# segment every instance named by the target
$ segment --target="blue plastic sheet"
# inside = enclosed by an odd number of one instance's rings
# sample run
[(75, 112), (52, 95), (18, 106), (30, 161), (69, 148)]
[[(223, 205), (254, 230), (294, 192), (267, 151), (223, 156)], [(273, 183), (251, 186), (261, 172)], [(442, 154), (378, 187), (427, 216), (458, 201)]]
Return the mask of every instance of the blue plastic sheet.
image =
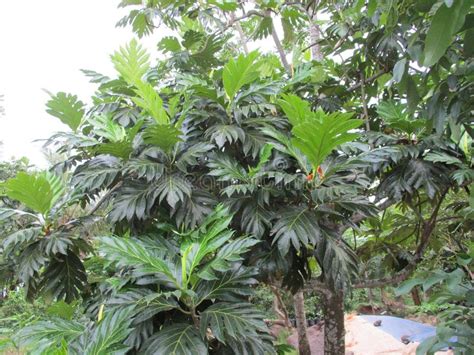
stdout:
[(420, 323), (410, 320), (391, 316), (375, 315), (360, 315), (361, 318), (371, 323), (375, 322), (377, 320), (382, 320), (382, 324), (377, 328), (389, 334), (400, 341), (403, 335), (413, 342), (421, 342), (427, 338), (434, 336), (436, 333), (436, 327)]

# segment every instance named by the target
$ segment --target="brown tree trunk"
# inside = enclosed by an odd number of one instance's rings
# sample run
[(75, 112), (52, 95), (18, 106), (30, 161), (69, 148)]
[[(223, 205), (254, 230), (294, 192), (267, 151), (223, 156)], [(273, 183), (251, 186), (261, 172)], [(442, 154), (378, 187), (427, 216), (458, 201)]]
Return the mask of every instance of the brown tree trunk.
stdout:
[[(372, 313), (375, 313), (373, 312), (374, 298), (373, 291), (370, 287), (368, 290), (367, 288), (367, 293), (369, 304), (370, 305), (372, 309)], [(368, 274), (366, 270), (364, 273), (365, 280), (366, 279), (368, 279)]]
[(303, 290), (299, 290), (293, 297), (296, 322), (297, 327), (298, 341), (299, 355), (311, 355), (310, 347), (307, 335), (307, 324), (304, 307), (304, 297)]
[(286, 328), (290, 328), (291, 326), (289, 319), (288, 313), (281, 296), (279, 289), (276, 285), (270, 284), (269, 286), (271, 290), (274, 295), (273, 303), (273, 307), (278, 319), (282, 321), (284, 324)]
[(324, 313), (324, 355), (345, 355), (345, 339), (344, 316), (344, 298), (343, 293), (340, 289), (339, 291), (326, 292), (322, 294)]
[(421, 298), (419, 292), (418, 287), (415, 286), (411, 291), (411, 295), (414, 303), (416, 306), (420, 306), (422, 302), (421, 303)]
[(389, 310), (390, 307), (389, 302), (386, 296), (384, 289), (384, 287), (380, 287), (380, 295), (381, 301), (383, 305), (385, 310)]

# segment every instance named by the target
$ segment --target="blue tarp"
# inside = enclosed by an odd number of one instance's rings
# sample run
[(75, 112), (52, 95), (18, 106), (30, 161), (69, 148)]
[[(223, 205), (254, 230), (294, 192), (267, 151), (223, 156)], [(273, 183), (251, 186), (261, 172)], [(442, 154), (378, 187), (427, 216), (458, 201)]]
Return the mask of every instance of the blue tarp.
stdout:
[(371, 323), (375, 322), (377, 320), (382, 320), (382, 324), (377, 328), (391, 335), (396, 339), (400, 341), (402, 336), (407, 336), (410, 341), (415, 342), (421, 342), (427, 338), (436, 335), (436, 327), (420, 323), (410, 320), (391, 316), (375, 315), (360, 315), (361, 318)]

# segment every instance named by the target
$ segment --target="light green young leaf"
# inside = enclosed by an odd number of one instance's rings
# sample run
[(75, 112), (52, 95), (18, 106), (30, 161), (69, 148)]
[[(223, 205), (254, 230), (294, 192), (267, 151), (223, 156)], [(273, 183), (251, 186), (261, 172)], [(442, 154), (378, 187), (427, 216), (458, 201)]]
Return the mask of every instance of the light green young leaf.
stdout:
[(271, 156), (273, 148), (272, 144), (266, 143), (263, 147), (260, 152), (260, 158), (258, 163), (256, 167), (253, 167), (249, 168), (249, 177), (253, 177), (258, 173), (259, 173), (264, 166), (268, 161)]
[(132, 98), (135, 104), (140, 107), (153, 117), (158, 124), (169, 124), (169, 118), (163, 106), (162, 100), (151, 84), (143, 81), (142, 78), (148, 70), (150, 66), (149, 59), (149, 55), (138, 42), (134, 39), (124, 48), (122, 48), (111, 57), (114, 65), (116, 69), (128, 84), (134, 86), (137, 97)]
[(349, 131), (359, 127), (362, 123), (362, 120), (356, 119), (351, 119), (353, 113), (334, 113), (327, 115), (322, 110), (318, 110), (314, 118), (308, 121), (293, 127), (292, 133), (296, 136), (292, 140), (293, 145), (299, 149), (309, 160), (314, 170), (319, 167), (329, 154), (340, 145), (353, 140), (358, 137), (358, 133), (349, 133)]
[(160, 96), (155, 90), (151, 84), (140, 81), (135, 82), (136, 89), (135, 91), (139, 97), (132, 98), (133, 102), (144, 110), (155, 119), (158, 124), (169, 124), (169, 118), (167, 113), (163, 106), (163, 102)]
[(181, 133), (178, 129), (170, 125), (156, 124), (146, 128), (143, 136), (145, 143), (153, 145), (160, 147), (163, 151), (168, 152), (172, 149), (175, 144), (181, 141), (180, 137)]
[(384, 101), (379, 103), (377, 110), (378, 115), (384, 120), (384, 124), (388, 126), (408, 134), (414, 133), (418, 130), (425, 126), (426, 122), (422, 119), (411, 119), (406, 109), (405, 105), (391, 101)]
[[(122, 18), (117, 24), (117, 26), (125, 27), (128, 23), (132, 26), (133, 32), (137, 34), (139, 38), (146, 36), (153, 32), (154, 27), (152, 23), (153, 23), (153, 14), (152, 10), (147, 8), (142, 10), (135, 9), (130, 11), (128, 15)], [(142, 2), (133, 1), (136, 4), (141, 5)]]
[(98, 135), (112, 142), (118, 142), (122, 141), (126, 137), (126, 133), (125, 128), (120, 125), (113, 120), (109, 115), (104, 114), (100, 114), (89, 118), (88, 120), (93, 127), (93, 132)]
[(62, 300), (55, 302), (49, 306), (46, 310), (46, 313), (49, 315), (56, 316), (62, 318), (62, 319), (71, 320), (73, 316), (77, 306), (77, 302), (68, 303), (63, 300)]
[(311, 110), (308, 102), (302, 99), (295, 95), (291, 94), (283, 94), (281, 99), (277, 101), (292, 125), (295, 126), (304, 122), (308, 120), (313, 114)]
[(51, 99), (47, 103), (46, 105), (48, 109), (46, 111), (50, 114), (60, 119), (63, 123), (67, 125), (74, 131), (79, 127), (85, 114), (84, 105), (75, 95), (67, 94), (63, 92), (60, 92), (55, 95), (51, 95)]
[(204, 258), (217, 250), (228, 241), (230, 240), (234, 233), (231, 229), (227, 229), (233, 217), (228, 210), (221, 205), (216, 207), (215, 211), (204, 220), (200, 227), (191, 234), (191, 243), (182, 245), (182, 277), (184, 285), (191, 278), (195, 269), (199, 267)]
[(50, 174), (40, 173), (29, 174), (25, 172), (19, 172), (17, 176), (6, 181), (3, 185), (5, 189), (5, 194), (10, 198), (19, 201), (29, 208), (41, 214), (46, 215), (64, 191), (62, 185), (54, 178)]
[(358, 127), (362, 124), (362, 120), (356, 119), (352, 119), (352, 113), (337, 113), (327, 114), (321, 110), (314, 112), (310, 111), (309, 105), (303, 100), (293, 95), (285, 95), (278, 102), (284, 111), (293, 127), (292, 131), (293, 135), (290, 145), (286, 144), (288, 150), (292, 151), (294, 147), (298, 148), (308, 159), (313, 170), (317, 169), (330, 153), (340, 145), (353, 140), (359, 135), (355, 133), (348, 132)]
[(112, 63), (114, 64), (115, 68), (123, 78), (129, 85), (135, 85), (139, 82), (150, 67), (149, 60), (149, 55), (137, 41), (134, 38), (129, 44), (121, 48), (111, 56)]
[(158, 49), (159, 49), (165, 53), (170, 52), (177, 52), (181, 50), (182, 50), (181, 44), (177, 38), (173, 36), (166, 36), (161, 39), (158, 43)]
[(231, 59), (224, 67), (222, 76), (223, 78), (223, 84), (228, 97), (231, 102), (234, 100), (236, 94), (243, 86), (252, 82), (259, 77), (258, 65), (255, 62), (259, 54), (256, 50), (245, 56), (241, 54), (237, 59)]
[(214, 272), (215, 271), (226, 272), (230, 270), (232, 266), (231, 262), (239, 261), (243, 259), (242, 254), (246, 253), (252, 246), (260, 242), (256, 239), (244, 237), (231, 241), (223, 246), (217, 253), (215, 258), (208, 263), (202, 268), (199, 270), (198, 277), (207, 280), (214, 280), (218, 279)]

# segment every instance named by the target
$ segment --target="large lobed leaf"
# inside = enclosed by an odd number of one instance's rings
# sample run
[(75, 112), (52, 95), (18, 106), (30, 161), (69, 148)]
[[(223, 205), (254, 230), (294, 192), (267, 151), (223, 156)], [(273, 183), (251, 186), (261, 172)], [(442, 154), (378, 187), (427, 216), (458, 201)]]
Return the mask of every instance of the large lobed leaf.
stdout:
[(431, 25), (427, 33), (426, 38), (424, 52), (424, 60), (423, 65), (428, 67), (436, 64), (446, 51), (452, 42), (452, 38), (463, 25), (466, 17), (473, 2), (469, 0), (455, 0), (449, 8), (446, 4), (449, 2), (442, 3), (441, 5), (432, 19)]
[(354, 140), (359, 135), (356, 133), (349, 133), (349, 131), (360, 126), (362, 122), (361, 120), (351, 119), (352, 114), (348, 113), (334, 113), (327, 115), (320, 111), (318, 111), (319, 118), (301, 124), (294, 127), (292, 131), (295, 137), (291, 142), (306, 155), (310, 161), (313, 169), (317, 169), (331, 152), (341, 144)]
[(106, 258), (116, 263), (120, 267), (130, 267), (134, 269), (142, 275), (153, 274), (157, 274), (162, 275), (163, 280), (171, 286), (179, 288), (180, 284), (176, 277), (176, 265), (167, 259), (160, 259), (144, 245), (138, 240), (115, 237), (104, 237), (100, 239), (100, 250), (103, 251)]
[(136, 10), (131, 10), (129, 14), (121, 19), (117, 24), (117, 26), (125, 27), (128, 24), (132, 25), (133, 31), (137, 34), (139, 38), (151, 34), (153, 30), (153, 24), (152, 26), (153, 18), (153, 13), (147, 9), (143, 9), (139, 10), (135, 9)]
[(170, 297), (162, 292), (158, 293), (146, 288), (134, 288), (125, 292), (119, 293), (107, 301), (107, 304), (117, 308), (129, 307), (133, 306), (135, 316), (134, 321), (135, 324), (149, 320), (155, 315), (161, 312), (179, 308), (179, 306), (175, 298)]
[(107, 188), (112, 184), (120, 172), (120, 160), (115, 157), (108, 155), (99, 155), (94, 158), (77, 167), (72, 178), (72, 184), (81, 190), (89, 192)]
[(46, 321), (40, 321), (32, 324), (24, 328), (15, 336), (15, 340), (19, 346), (25, 349), (35, 349), (35, 353), (52, 353), (56, 347), (64, 341), (71, 342), (78, 338), (84, 331), (85, 327), (77, 321), (67, 320), (58, 318), (53, 318)]
[(137, 41), (134, 38), (130, 43), (116, 52), (111, 56), (112, 62), (116, 69), (128, 84), (133, 85), (138, 82), (141, 82), (142, 78), (148, 70), (150, 66), (149, 61), (149, 55)]
[(253, 293), (252, 286), (257, 283), (255, 270), (249, 268), (239, 267), (218, 276), (219, 278), (211, 281), (205, 280), (199, 280), (195, 289), (198, 297), (198, 304), (205, 300), (213, 300), (218, 299), (223, 301), (236, 302), (241, 302)]
[(152, 337), (151, 337), (146, 345), (146, 349), (145, 354), (156, 355), (193, 355), (197, 354), (204, 355), (208, 354), (207, 346), (203, 339), (195, 327), (192, 325), (184, 323), (177, 323), (170, 326), (167, 326), (162, 329)]
[(163, 125), (169, 124), (169, 117), (166, 111), (163, 106), (163, 102), (160, 96), (155, 90), (151, 84), (140, 81), (138, 81), (133, 84), (137, 87), (135, 91), (138, 97), (133, 97), (132, 99), (135, 104), (147, 112), (158, 124)]
[(85, 114), (84, 105), (81, 101), (79, 101), (75, 95), (67, 94), (63, 92), (60, 92), (55, 95), (52, 95), (50, 100), (46, 104), (48, 113), (60, 119), (63, 123), (67, 125), (74, 131), (79, 127)]
[(315, 214), (306, 208), (293, 207), (283, 211), (279, 216), (278, 220), (271, 230), (271, 234), (274, 235), (273, 243), (277, 243), (279, 249), (282, 255), (286, 255), (292, 245), (298, 252), (303, 246), (314, 245), (320, 240), (321, 233)]
[(156, 124), (146, 128), (143, 136), (145, 143), (157, 146), (161, 148), (165, 152), (169, 152), (173, 148), (175, 144), (181, 141), (180, 136), (182, 132), (175, 127), (167, 124)]
[[(193, 231), (190, 240), (182, 245), (182, 276), (183, 284), (187, 283), (193, 275), (195, 269), (199, 267), (203, 259), (214, 253), (230, 240), (234, 233), (232, 230), (228, 229), (230, 223), (233, 217), (228, 210), (221, 205), (218, 205), (212, 214), (209, 215), (203, 222), (200, 227)], [(229, 251), (229, 255), (222, 254), (220, 259), (218, 255), (206, 265), (205, 274), (209, 277), (213, 277), (212, 269), (221, 269), (226, 272), (226, 261), (230, 261), (229, 256), (238, 252), (235, 249), (234, 252)], [(241, 250), (246, 247), (242, 246)]]
[(87, 284), (87, 274), (81, 259), (75, 254), (69, 251), (67, 254), (57, 254), (53, 260), (48, 264), (43, 275), (43, 279), (40, 285), (43, 289), (43, 292), (51, 294), (54, 298), (63, 299), (67, 302), (71, 302), (75, 299), (79, 298), (81, 292)]
[(237, 59), (231, 59), (224, 67), (222, 76), (223, 78), (223, 83), (225, 91), (230, 101), (233, 101), (236, 94), (244, 85), (248, 84), (257, 79), (259, 75), (258, 68), (255, 62), (258, 56), (258, 52), (254, 51), (245, 56), (241, 54)]
[(314, 112), (309, 111), (309, 107), (307, 103), (294, 95), (286, 95), (279, 103), (293, 126), (292, 132), (294, 136), (291, 141), (292, 145), (299, 149), (309, 160), (314, 171), (318, 168), (329, 154), (341, 144), (354, 140), (359, 135), (356, 133), (350, 133), (350, 131), (355, 129), (362, 124), (362, 120), (356, 119), (352, 119), (352, 113), (335, 113), (327, 114), (321, 110)]
[(295, 95), (282, 94), (282, 98), (277, 101), (292, 125), (295, 126), (304, 122), (310, 119), (312, 115), (312, 112), (309, 103)]
[(325, 279), (328, 283), (333, 284), (336, 289), (342, 288), (347, 286), (351, 280), (354, 280), (358, 274), (358, 260), (356, 254), (344, 242), (333, 235), (329, 233), (325, 233), (324, 238), (321, 239), (317, 246), (315, 255), (323, 271)]
[(119, 142), (123, 141), (126, 137), (126, 132), (124, 127), (115, 122), (111, 115), (101, 114), (88, 118), (89, 123), (93, 126), (93, 133), (101, 137), (106, 139), (111, 142)]
[(390, 101), (384, 101), (380, 102), (377, 108), (377, 112), (384, 121), (385, 125), (409, 134), (415, 133), (426, 125), (426, 120), (419, 119), (415, 120), (411, 119), (404, 105)]
[(150, 67), (149, 59), (149, 55), (136, 40), (132, 40), (125, 48), (122, 48), (112, 56), (112, 61), (116, 69), (127, 83), (135, 87), (135, 92), (137, 96), (132, 98), (133, 102), (151, 116), (158, 124), (163, 125), (169, 124), (169, 118), (167, 113), (163, 106), (163, 101), (152, 85), (142, 80), (143, 77)]
[(247, 338), (258, 338), (260, 332), (267, 332), (268, 329), (263, 320), (263, 316), (253, 305), (246, 303), (216, 303), (201, 313), (200, 327), (203, 338), (209, 326), (213, 336), (219, 341), (224, 344), (230, 339), (244, 343)]
[[(82, 346), (87, 346), (82, 350), (84, 355), (96, 355), (121, 354), (125, 354), (130, 347), (124, 344), (124, 341), (128, 335), (132, 330), (130, 326), (132, 321), (132, 317), (133, 308), (129, 307), (107, 314), (97, 327), (94, 328), (92, 332), (83, 337)], [(88, 341), (86, 344), (84, 340)]]
[(61, 197), (64, 192), (64, 187), (59, 179), (50, 174), (44, 173), (35, 173), (29, 174), (25, 172), (19, 172), (16, 177), (9, 179), (2, 185), (5, 189), (5, 194), (10, 198), (18, 201), (22, 203), (27, 207), (41, 214), (46, 215), (51, 209), (56, 201)]
[(148, 215), (153, 205), (155, 200), (153, 196), (153, 185), (137, 184), (123, 187), (119, 190), (120, 194), (113, 200), (112, 208), (108, 216), (111, 221), (119, 221), (124, 219), (131, 220), (135, 218), (142, 220)]
[(144, 178), (148, 183), (154, 180), (158, 180), (163, 174), (164, 170), (164, 165), (160, 163), (151, 160), (145, 159), (129, 159), (124, 167), (124, 174), (128, 174), (133, 178)]

